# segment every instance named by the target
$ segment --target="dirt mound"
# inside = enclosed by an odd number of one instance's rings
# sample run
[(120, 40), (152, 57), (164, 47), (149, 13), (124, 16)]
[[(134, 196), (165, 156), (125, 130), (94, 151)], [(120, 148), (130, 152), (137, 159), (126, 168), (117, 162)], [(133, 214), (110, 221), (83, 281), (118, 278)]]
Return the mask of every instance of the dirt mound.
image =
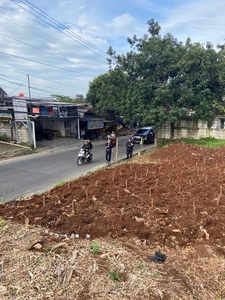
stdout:
[[(150, 155), (144, 155), (122, 164), (102, 170), (55, 188), (41, 195), (35, 195), (29, 199), (9, 202), (0, 205), (0, 279), (0, 299), (8, 300), (15, 299), (53, 299), (58, 300), (71, 299), (88, 300), (86, 299), (160, 300), (181, 299), (185, 300), (204, 299), (225, 299), (225, 245), (224, 221), (225, 211), (225, 204), (224, 192), (225, 180), (224, 176), (225, 168), (224, 164), (225, 148), (215, 149), (206, 149), (177, 143), (164, 148)], [(159, 250), (168, 257), (164, 263), (159, 264), (149, 259)]]

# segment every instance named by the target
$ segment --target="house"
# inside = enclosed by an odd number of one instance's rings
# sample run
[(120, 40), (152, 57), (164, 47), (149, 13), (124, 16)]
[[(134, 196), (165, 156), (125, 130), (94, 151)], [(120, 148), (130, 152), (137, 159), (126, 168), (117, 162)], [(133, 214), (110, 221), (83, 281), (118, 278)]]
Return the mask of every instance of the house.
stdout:
[(55, 138), (63, 137), (76, 138), (87, 137), (91, 139), (95, 137), (95, 131), (104, 127), (104, 121), (102, 117), (94, 113), (91, 108), (84, 104), (78, 104), (59, 102), (29, 98), (16, 96), (12, 97), (8, 96), (1, 88), (0, 91), (0, 134), (7, 134), (10, 138), (18, 143), (24, 142), (25, 143), (34, 144), (35, 134), (35, 130), (39, 129), (51, 132)]

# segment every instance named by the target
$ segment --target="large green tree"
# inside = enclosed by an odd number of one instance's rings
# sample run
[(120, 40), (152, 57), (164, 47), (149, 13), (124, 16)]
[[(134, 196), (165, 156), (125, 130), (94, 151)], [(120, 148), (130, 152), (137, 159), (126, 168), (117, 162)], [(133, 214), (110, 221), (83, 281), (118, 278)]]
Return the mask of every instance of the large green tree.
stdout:
[(185, 44), (179, 42), (170, 33), (161, 38), (160, 31), (161, 29), (158, 23), (151, 19), (148, 23), (148, 33), (139, 39), (134, 34), (133, 38), (127, 38), (131, 48), (129, 52), (123, 55), (116, 55), (115, 51), (110, 47), (108, 52), (109, 56), (109, 72), (96, 78), (90, 85), (87, 98), (92, 105), (103, 113), (111, 109), (111, 115), (118, 114), (123, 115), (126, 121), (130, 123), (137, 123), (144, 125), (152, 124), (156, 129), (168, 120), (172, 122), (177, 119), (187, 117), (191, 109), (194, 113), (191, 118), (202, 119), (209, 122), (214, 116), (215, 110), (212, 108), (216, 106), (224, 107), (223, 99), (225, 88), (224, 48), (220, 48), (220, 51), (215, 51), (209, 42), (204, 47), (198, 43), (192, 43), (189, 37)]

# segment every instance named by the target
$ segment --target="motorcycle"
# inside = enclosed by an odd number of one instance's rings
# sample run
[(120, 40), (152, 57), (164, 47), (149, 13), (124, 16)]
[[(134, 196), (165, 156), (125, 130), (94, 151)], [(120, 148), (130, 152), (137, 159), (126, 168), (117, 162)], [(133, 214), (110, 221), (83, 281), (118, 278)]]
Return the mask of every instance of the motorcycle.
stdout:
[(85, 158), (85, 150), (82, 146), (79, 150), (78, 154), (77, 165), (79, 166), (87, 162), (91, 162), (93, 157), (93, 153), (90, 151)]
[(52, 140), (53, 140), (53, 135), (49, 132), (42, 131), (38, 131), (34, 134), (36, 134), (36, 140), (38, 141), (42, 141), (43, 139)]

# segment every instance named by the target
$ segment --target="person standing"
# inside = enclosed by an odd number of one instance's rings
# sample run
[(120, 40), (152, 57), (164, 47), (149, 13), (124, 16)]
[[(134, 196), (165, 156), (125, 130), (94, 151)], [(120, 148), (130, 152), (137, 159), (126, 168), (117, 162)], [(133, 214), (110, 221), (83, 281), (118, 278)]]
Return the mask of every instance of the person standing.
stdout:
[(111, 164), (111, 160), (112, 152), (113, 144), (112, 146), (111, 140), (109, 137), (108, 140), (105, 146), (106, 152), (106, 162), (109, 166)]
[(134, 144), (132, 142), (131, 138), (128, 138), (128, 140), (126, 144), (126, 151), (127, 159), (131, 159), (133, 154), (133, 150)]

